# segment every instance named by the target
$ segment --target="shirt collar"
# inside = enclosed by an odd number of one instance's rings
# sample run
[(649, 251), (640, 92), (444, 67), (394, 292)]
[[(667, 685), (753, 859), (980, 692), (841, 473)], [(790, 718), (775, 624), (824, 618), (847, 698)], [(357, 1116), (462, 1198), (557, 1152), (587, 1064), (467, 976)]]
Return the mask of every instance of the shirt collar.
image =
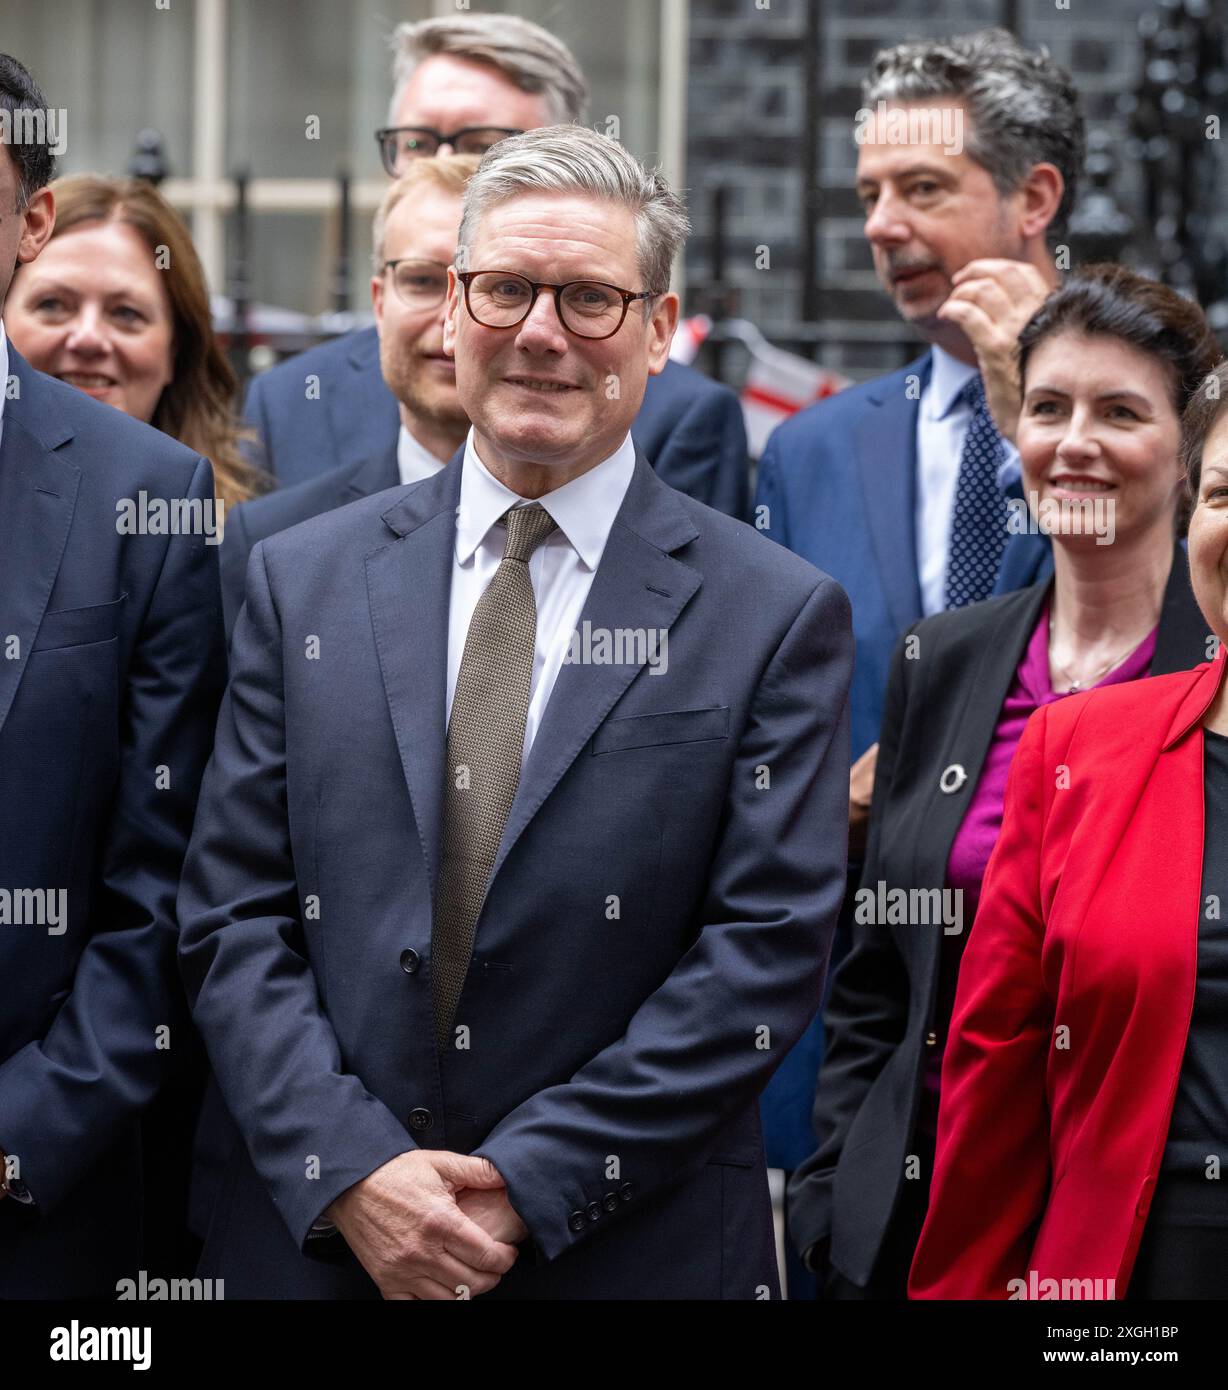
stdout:
[(405, 484), (422, 480), (433, 475), (446, 465), (447, 460), (440, 460), (416, 439), (402, 423), (399, 431), (397, 447), (397, 461), (400, 483)]
[[(615, 518), (625, 496), (635, 467), (635, 449), (629, 433), (614, 454), (572, 481), (538, 499), (579, 556), (586, 569), (595, 571), (600, 561)], [(462, 565), (469, 561), (490, 530), (509, 508), (528, 502), (495, 478), (478, 457), (472, 427), (466, 441), (456, 527), (456, 557)]]
[(970, 379), (977, 375), (978, 370), (976, 366), (963, 363), (940, 347), (934, 346), (932, 350), (932, 364), (926, 411), (928, 418), (938, 420), (949, 414), (956, 404), (960, 394)]

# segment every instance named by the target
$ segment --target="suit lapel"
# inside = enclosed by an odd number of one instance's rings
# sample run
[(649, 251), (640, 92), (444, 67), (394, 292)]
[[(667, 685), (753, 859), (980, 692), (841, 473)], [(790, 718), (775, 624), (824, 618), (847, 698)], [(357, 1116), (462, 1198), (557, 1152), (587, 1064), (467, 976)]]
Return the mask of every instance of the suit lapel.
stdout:
[[(378, 332), (373, 328), (354, 335), (344, 359), (345, 369), (342, 379), (324, 392), (329, 414), (330, 427), (338, 459), (345, 465), (354, 466), (373, 456), (380, 458), (395, 457), (399, 418), (396, 399), (385, 383), (380, 369)], [(395, 475), (390, 486), (399, 481)]]
[(439, 867), (441, 812), (446, 740), (445, 709), (450, 590), (455, 541), (455, 514), (460, 492), (461, 467), (448, 466), (433, 477), (409, 488), (382, 516), (396, 539), (366, 557), (367, 586), (374, 638), (403, 771), (408, 787), (433, 892)]
[(344, 476), (339, 480), (334, 506), (341, 506), (361, 498), (398, 486), (400, 482), (395, 446), (391, 453), (386, 451), (373, 454), (353, 468), (344, 470)]
[(869, 398), (871, 406), (855, 424), (853, 439), (871, 543), (893, 625), (902, 632), (922, 615), (915, 532), (918, 398), (909, 398), (908, 377), (915, 377), (922, 390), (929, 374), (932, 357), (928, 354), (908, 367), (883, 379)]
[[(679, 496), (656, 476), (638, 448), (635, 470), (596, 573), (578, 624), (590, 623), (593, 630), (669, 630), (701, 584), (701, 574), (670, 554), (699, 534)], [(531, 749), (492, 872), (492, 881), (530, 821), (645, 664), (605, 665), (575, 663), (562, 666)]]
[(981, 652), (975, 666), (957, 681), (962, 694), (956, 707), (945, 720), (947, 732), (939, 762), (940, 772), (957, 763), (967, 775), (957, 793), (943, 793), (936, 778), (924, 807), (928, 829), (926, 835), (918, 838), (914, 882), (943, 885), (952, 845), (978, 785), (1006, 697), (1033, 632), (1042, 605), (1051, 585), (1044, 581), (1005, 600), (974, 645)]
[[(43, 435), (54, 434), (60, 414), (52, 402), (45, 411), (38, 408), (38, 398), (43, 394), (38, 377), (9, 344), (10, 370), (19, 382), (19, 397), (6, 403), (0, 446), (0, 643), (15, 638), (20, 659), (0, 659), (0, 731), (8, 715), (58, 575), (72, 521), (80, 482), (80, 470), (68, 460), (56, 456), (25, 425), (26, 418), (39, 421)], [(71, 437), (71, 432), (61, 427), (55, 444)]]

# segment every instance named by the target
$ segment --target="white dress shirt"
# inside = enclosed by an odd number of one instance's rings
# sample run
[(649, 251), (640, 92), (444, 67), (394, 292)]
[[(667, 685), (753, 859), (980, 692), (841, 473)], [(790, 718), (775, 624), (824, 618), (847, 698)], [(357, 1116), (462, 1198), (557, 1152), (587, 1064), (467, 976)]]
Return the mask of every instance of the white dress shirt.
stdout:
[[(529, 571), (537, 608), (537, 628), (522, 763), (526, 761), (582, 611), (614, 521), (630, 483), (635, 464), (635, 451), (629, 434), (613, 455), (572, 481), (538, 499), (559, 528), (540, 545), (529, 560)], [(478, 456), (472, 429), (466, 443), (456, 525), (449, 617), (446, 708), (449, 719), (466, 638), (474, 609), (502, 560), (506, 531), (495, 524), (510, 507), (529, 504), (489, 473)]]
[[(945, 582), (955, 499), (961, 455), (972, 414), (970, 406), (958, 396), (970, 378), (977, 374), (977, 368), (963, 363), (939, 347), (932, 347), (932, 372), (919, 400), (916, 443), (918, 467), (915, 521), (917, 560), (923, 613), (927, 616), (945, 609)], [(1004, 440), (1005, 459), (999, 470), (998, 482), (1003, 491), (1020, 476), (1019, 454), (1013, 443)]]
[(440, 460), (422, 445), (402, 423), (399, 432), (397, 450), (397, 463), (401, 485), (420, 481), (435, 474), (447, 464), (448, 460)]

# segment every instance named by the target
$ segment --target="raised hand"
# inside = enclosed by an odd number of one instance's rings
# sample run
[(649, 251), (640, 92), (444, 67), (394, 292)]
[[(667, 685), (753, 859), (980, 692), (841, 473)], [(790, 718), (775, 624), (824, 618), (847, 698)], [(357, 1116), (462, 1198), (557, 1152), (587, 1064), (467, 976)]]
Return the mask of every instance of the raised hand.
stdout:
[(1015, 260), (986, 258), (969, 262), (952, 276), (953, 291), (936, 313), (939, 318), (958, 326), (969, 340), (977, 356), (989, 409), (1000, 434), (1013, 443), (1020, 410), (1020, 386), (1016, 351), (1018, 334), (1053, 288), (1053, 283), (1032, 264)]

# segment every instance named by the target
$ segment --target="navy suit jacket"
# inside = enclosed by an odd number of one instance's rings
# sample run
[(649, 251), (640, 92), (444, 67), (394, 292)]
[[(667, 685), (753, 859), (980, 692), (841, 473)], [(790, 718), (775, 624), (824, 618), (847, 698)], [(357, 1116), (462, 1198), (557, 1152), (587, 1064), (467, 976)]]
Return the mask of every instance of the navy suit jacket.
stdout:
[[(380, 371), (377, 329), (367, 328), (317, 346), (253, 378), (243, 413), (265, 443), (263, 463), (286, 487), (342, 466), (351, 467), (372, 458), (395, 458), (399, 419), (397, 404)], [(669, 361), (661, 374), (649, 378), (641, 408), (632, 429), (632, 437), (661, 477), (673, 487), (729, 515), (746, 518), (749, 480), (748, 448), (740, 403), (732, 391), (688, 367)], [(319, 377), (319, 399), (306, 399), (308, 376)], [(388, 485), (398, 482), (395, 471)]]
[[(773, 431), (760, 461), (755, 511), (767, 534), (836, 578), (850, 595), (857, 652), (851, 702), (852, 751), (854, 759), (878, 739), (892, 651), (899, 636), (922, 616), (915, 529), (917, 490), (916, 430), (920, 391), (928, 380), (932, 357), (928, 352), (899, 371), (849, 389), (798, 413)], [(1025, 587), (1052, 571), (1049, 541), (1044, 536), (1010, 536), (994, 593)]]
[(215, 550), (199, 535), (119, 534), (117, 503), (129, 498), (212, 500), (210, 465), (165, 435), (30, 368), (9, 344), (9, 363), (18, 393), (5, 403), (0, 450), (0, 682), (0, 889), (66, 890), (67, 919), (60, 926), (0, 925), (0, 1147), (16, 1157), (35, 1205), (0, 1200), (0, 1298), (114, 1296), (116, 1279), (135, 1276), (141, 1249), (140, 1115), (180, 1059), (190, 1055), (188, 1014), (177, 975), (175, 893), (226, 672)]
[[(228, 643), (243, 602), (248, 563), (253, 546), (261, 540), (335, 508), (399, 485), (395, 438), (387, 450), (288, 487), (283, 487), (239, 505), (227, 515), (224, 541), (221, 548), (220, 565), (226, 635)], [(463, 447), (451, 462), (463, 457)]]
[(227, 1106), (237, 1125), (201, 1265), (233, 1297), (377, 1297), (376, 1288), (340, 1238), (307, 1240), (310, 1227), (336, 1196), (394, 1156), (417, 1146), (485, 1155), (497, 1166), (532, 1239), (492, 1297), (633, 1298), (777, 1296), (774, 1241), (757, 1102), (766, 1079), (817, 1010), (846, 868), (848, 601), (836, 583), (739, 523), (666, 487), (640, 455), (581, 617), (599, 629), (667, 630), (667, 669), (655, 675), (644, 665), (564, 664), (532, 747), (497, 856), (458, 1013), (469, 1045), (435, 1049), (430, 959), (446, 754), (445, 685), (455, 514), (464, 464), (325, 514), (257, 544), (231, 649), (231, 675), (180, 891), (182, 972)]

